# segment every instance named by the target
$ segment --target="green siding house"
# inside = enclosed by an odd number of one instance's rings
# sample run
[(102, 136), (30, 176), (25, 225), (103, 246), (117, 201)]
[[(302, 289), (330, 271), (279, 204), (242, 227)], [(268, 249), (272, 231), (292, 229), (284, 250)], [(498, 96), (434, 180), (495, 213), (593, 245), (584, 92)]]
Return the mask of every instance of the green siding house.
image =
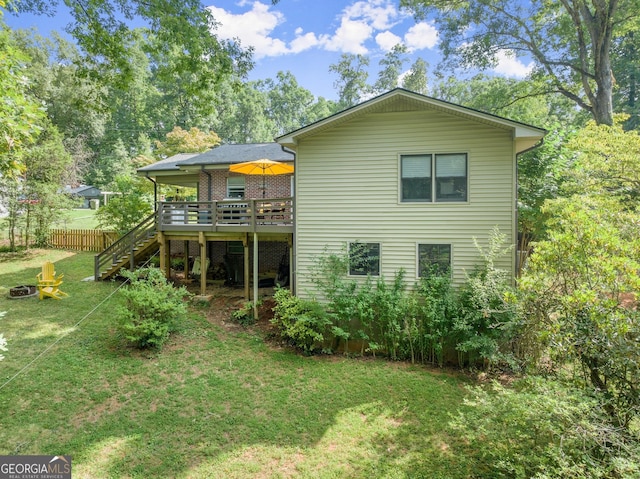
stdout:
[[(295, 153), (294, 255), (293, 262), (294, 287), (297, 294), (307, 296), (314, 293), (308, 274), (315, 258), (327, 247), (330, 252), (357, 248), (366, 258), (361, 264), (351, 267), (349, 274), (355, 277), (369, 273), (390, 278), (402, 267), (409, 282), (419, 279), (430, 267), (451, 269), (454, 283), (460, 283), (480, 260), (473, 239), (485, 246), (493, 228), (497, 226), (511, 244), (515, 244), (517, 237), (516, 197), (517, 193), (516, 156), (540, 144), (545, 134), (543, 129), (477, 111), (400, 89), (396, 89), (337, 114), (280, 137), (275, 141)], [(498, 265), (515, 273), (516, 251)]]
[[(179, 155), (138, 170), (155, 184), (190, 186), (198, 189), (198, 201), (158, 201), (155, 221), (151, 230), (160, 249), (161, 266), (169, 274), (170, 255), (179, 248), (187, 260), (199, 255), (201, 264), (220, 262), (225, 254), (237, 253), (247, 300), (253, 283), (253, 299), (257, 298), (260, 278), (286, 267), (288, 280), (297, 296), (315, 295), (309, 272), (323, 250), (357, 252), (363, 261), (351, 265), (349, 274), (355, 278), (371, 274), (391, 279), (401, 267), (406, 273), (406, 278), (411, 284), (433, 268), (450, 271), (457, 284), (481, 261), (473, 239), (485, 246), (495, 226), (515, 245), (517, 237), (517, 155), (541, 144), (545, 130), (400, 89), (396, 89), (280, 137), (270, 144), (222, 145), (202, 154)], [(243, 177), (230, 171), (230, 164), (265, 158), (295, 164), (295, 173), (271, 178)], [(104, 278), (132, 259), (125, 259), (106, 270), (116, 253), (104, 251), (96, 261), (95, 276)], [(515, 275), (516, 251), (498, 264)], [(204, 295), (207, 271), (202, 268), (200, 282)]]

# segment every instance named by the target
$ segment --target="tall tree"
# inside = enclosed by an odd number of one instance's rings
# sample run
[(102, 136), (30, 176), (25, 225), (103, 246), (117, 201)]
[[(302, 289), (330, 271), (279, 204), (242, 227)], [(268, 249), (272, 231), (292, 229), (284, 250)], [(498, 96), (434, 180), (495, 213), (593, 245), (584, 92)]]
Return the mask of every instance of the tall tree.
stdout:
[(10, 30), (2, 22), (2, 17), (0, 13), (0, 92), (2, 92), (2, 100), (0, 104), (0, 175), (10, 174), (20, 170), (23, 166), (21, 160), (21, 153), (24, 148), (33, 143), (42, 129), (41, 122), (44, 116), (44, 112), (40, 104), (29, 94), (28, 83), (24, 74), (28, 60), (26, 53), (19, 48), (10, 34)]
[(339, 62), (335, 64), (330, 64), (329, 71), (338, 74), (339, 78), (334, 82), (334, 86), (338, 91), (339, 99), (338, 103), (341, 110), (357, 104), (369, 91), (369, 87), (367, 84), (368, 74), (367, 69), (370, 59), (364, 55), (342, 54)]
[(411, 67), (409, 71), (404, 77), (402, 81), (402, 87), (408, 90), (423, 94), (428, 94), (428, 80), (427, 76), (428, 64), (423, 58), (417, 58)]
[[(237, 42), (219, 40), (212, 32), (216, 24), (210, 13), (199, 0), (65, 0), (64, 4), (70, 11), (73, 21), (65, 28), (76, 40), (84, 53), (86, 61), (93, 63), (90, 72), (125, 83), (132, 79), (134, 72), (130, 67), (127, 51), (128, 45), (136, 35), (130, 26), (134, 21), (146, 23), (145, 30), (154, 35), (157, 40), (153, 47), (155, 53), (168, 55), (174, 48), (181, 52), (180, 60), (171, 65), (171, 72), (182, 72), (197, 75), (205, 64), (215, 64), (216, 70), (220, 75), (212, 78), (199, 77), (196, 82), (203, 86), (217, 83), (221, 76), (239, 70), (246, 70), (250, 63), (247, 53), (241, 49)], [(55, 15), (62, 6), (60, 0), (15, 0), (10, 3), (18, 13), (29, 13)]]
[(378, 73), (378, 77), (372, 89), (379, 94), (395, 88), (399, 85), (399, 81), (403, 65), (407, 60), (405, 56), (408, 50), (406, 46), (401, 44), (397, 44), (389, 51), (385, 55), (379, 62), (381, 69)]
[(598, 124), (613, 125), (613, 101), (614, 75), (612, 69), (611, 53), (614, 40), (639, 27), (640, 0), (562, 0), (558, 1), (532, 0), (517, 2), (510, 0), (476, 0), (453, 2), (446, 0), (401, 0), (401, 5), (410, 8), (419, 19), (433, 13), (439, 28), (442, 48), (445, 58), (460, 66), (486, 68), (496, 65), (500, 55), (529, 56), (535, 60), (536, 66), (532, 74), (538, 85), (537, 93), (559, 92), (591, 114)]
[(177, 126), (167, 134), (164, 142), (156, 141), (157, 148), (156, 153), (162, 157), (168, 157), (180, 153), (198, 153), (206, 151), (216, 146), (220, 143), (220, 139), (214, 131), (206, 132), (202, 131), (195, 127), (187, 131)]
[(276, 134), (276, 127), (272, 119), (267, 114), (269, 107), (269, 99), (267, 93), (260, 89), (258, 82), (252, 82), (242, 83), (231, 81), (223, 84), (216, 103), (217, 116), (214, 128), (224, 142), (231, 143), (271, 142)]
[(275, 134), (283, 134), (301, 127), (305, 124), (305, 118), (308, 111), (314, 101), (314, 97), (312, 93), (299, 85), (294, 75), (290, 72), (285, 72), (279, 71), (276, 76), (276, 81), (270, 79), (265, 81), (261, 82), (260, 87), (266, 92), (269, 102), (268, 115), (276, 125), (276, 129)]
[(54, 222), (61, 217), (65, 209), (71, 207), (71, 201), (61, 192), (66, 169), (71, 161), (71, 157), (63, 145), (62, 136), (50, 122), (46, 121), (43, 125), (44, 129), (35, 144), (26, 149), (23, 156), (25, 169), (20, 182), (21, 200), (23, 213), (22, 218), (24, 231), (25, 246), (29, 247), (32, 242), (41, 247), (47, 244), (49, 229)]
[(624, 126), (629, 129), (636, 129), (640, 127), (640, 32), (629, 31), (625, 36), (617, 41), (614, 47), (614, 52), (612, 60), (613, 69), (615, 73), (617, 87), (614, 91), (614, 106), (617, 106), (616, 111), (622, 111), (630, 115)]

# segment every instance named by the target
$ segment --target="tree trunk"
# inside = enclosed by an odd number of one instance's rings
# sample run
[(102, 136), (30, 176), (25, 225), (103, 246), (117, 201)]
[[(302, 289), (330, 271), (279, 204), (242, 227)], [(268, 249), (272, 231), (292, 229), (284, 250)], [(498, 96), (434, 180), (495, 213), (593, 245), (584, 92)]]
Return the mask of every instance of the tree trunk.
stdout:
[(592, 114), (597, 124), (613, 125), (613, 75), (611, 67), (611, 42), (613, 26), (613, 17), (618, 5), (618, 0), (611, 0), (599, 4), (595, 4), (593, 14), (585, 3), (582, 4), (581, 15), (589, 33), (593, 58), (593, 74), (596, 84), (596, 92), (592, 99)]
[(612, 74), (609, 62), (607, 58), (608, 67), (603, 71), (596, 69), (596, 76), (597, 88), (595, 100), (593, 107), (593, 116), (597, 124), (602, 125), (613, 125), (613, 83)]

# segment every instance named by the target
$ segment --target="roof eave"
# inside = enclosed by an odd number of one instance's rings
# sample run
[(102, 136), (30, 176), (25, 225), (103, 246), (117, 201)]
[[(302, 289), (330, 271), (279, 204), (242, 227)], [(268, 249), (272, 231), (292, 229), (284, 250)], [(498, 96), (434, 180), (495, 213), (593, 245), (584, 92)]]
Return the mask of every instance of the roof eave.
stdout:
[(444, 111), (472, 120), (480, 121), (486, 124), (491, 124), (498, 127), (514, 131), (514, 139), (525, 137), (534, 137), (539, 140), (545, 136), (546, 130), (536, 127), (465, 107), (412, 92), (402, 89), (396, 89), (372, 99), (299, 129), (279, 137), (274, 140), (284, 146), (295, 150), (299, 139), (304, 136), (313, 135), (314, 131), (321, 131), (333, 124), (337, 124), (357, 116), (365, 111), (373, 108), (380, 103), (402, 96), (413, 99), (440, 111)]

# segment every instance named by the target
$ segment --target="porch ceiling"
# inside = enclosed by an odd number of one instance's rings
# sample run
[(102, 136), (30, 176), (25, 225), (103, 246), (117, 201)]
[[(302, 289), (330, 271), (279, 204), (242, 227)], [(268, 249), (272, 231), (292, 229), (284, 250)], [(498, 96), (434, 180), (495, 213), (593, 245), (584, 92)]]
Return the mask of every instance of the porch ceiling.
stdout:
[(198, 174), (184, 171), (172, 171), (170, 172), (155, 172), (152, 174), (146, 173), (145, 177), (152, 179), (159, 184), (169, 185), (181, 187), (197, 187), (198, 181)]

